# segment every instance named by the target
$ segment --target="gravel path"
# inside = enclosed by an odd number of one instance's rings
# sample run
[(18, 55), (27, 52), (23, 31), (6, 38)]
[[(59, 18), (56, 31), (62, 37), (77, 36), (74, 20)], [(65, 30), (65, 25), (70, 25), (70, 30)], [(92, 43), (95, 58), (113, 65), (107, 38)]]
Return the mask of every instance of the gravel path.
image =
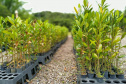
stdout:
[[(76, 83), (76, 71), (77, 73), (76, 64), (75, 57), (73, 53), (73, 41), (71, 37), (72, 36), (69, 36), (67, 41), (60, 47), (54, 55), (54, 56), (51, 62), (45, 65), (40, 65), (41, 70), (40, 71), (34, 79), (33, 78), (29, 84), (77, 84)], [(38, 83), (37, 82), (38, 80)]]

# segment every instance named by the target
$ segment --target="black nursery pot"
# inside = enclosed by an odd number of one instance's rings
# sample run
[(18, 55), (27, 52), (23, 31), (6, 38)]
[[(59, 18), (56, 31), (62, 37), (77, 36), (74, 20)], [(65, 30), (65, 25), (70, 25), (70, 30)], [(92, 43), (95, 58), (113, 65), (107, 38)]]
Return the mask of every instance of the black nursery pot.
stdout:
[(116, 79), (116, 74), (110, 74), (110, 79)]
[(83, 75), (81, 75), (81, 78), (86, 78), (87, 76), (87, 74)]
[(94, 78), (94, 73), (88, 73), (88, 78)]
[(108, 71), (102, 71), (101, 74), (102, 72), (102, 76), (103, 74), (105, 78), (108, 79), (108, 77), (109, 79), (108, 74), (109, 76)]
[(22, 72), (22, 68), (17, 68), (17, 73), (18, 73)]
[(118, 74), (115, 76), (119, 79), (124, 79), (124, 74)]
[(11, 73), (11, 68), (8, 68), (4, 71), (7, 73)]
[(7, 66), (0, 65), (0, 69), (2, 70), (6, 70)]
[(16, 71), (17, 73), (16, 68), (11, 68), (11, 73), (16, 73)]

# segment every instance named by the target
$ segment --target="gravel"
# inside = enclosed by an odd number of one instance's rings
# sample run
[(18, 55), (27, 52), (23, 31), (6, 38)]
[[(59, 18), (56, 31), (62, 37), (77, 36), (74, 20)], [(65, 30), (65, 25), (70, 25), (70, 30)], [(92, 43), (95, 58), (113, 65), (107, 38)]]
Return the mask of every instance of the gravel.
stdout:
[(45, 65), (40, 65), (40, 69), (41, 69), (39, 73), (37, 74), (35, 78), (30, 81), (29, 84), (76, 84), (76, 75), (77, 71), (75, 57), (73, 53), (73, 41), (71, 37), (72, 36), (68, 36), (68, 40), (60, 47), (54, 55), (54, 56), (51, 62)]

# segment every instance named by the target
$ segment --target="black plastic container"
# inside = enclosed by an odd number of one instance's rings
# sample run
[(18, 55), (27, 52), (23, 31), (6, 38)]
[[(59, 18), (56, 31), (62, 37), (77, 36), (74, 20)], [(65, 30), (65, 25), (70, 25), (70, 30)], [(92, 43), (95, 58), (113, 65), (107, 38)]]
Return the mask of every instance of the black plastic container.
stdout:
[(116, 74), (110, 74), (110, 79), (116, 79)]
[(101, 74), (104, 75), (104, 76), (107, 80), (109, 78), (108, 75), (108, 71), (102, 71)]
[(87, 74), (83, 75), (81, 75), (81, 78), (87, 78)]
[(88, 74), (88, 78), (94, 78), (94, 73), (88, 73), (87, 76)]
[(124, 79), (124, 74), (116, 74), (116, 77), (119, 79)]

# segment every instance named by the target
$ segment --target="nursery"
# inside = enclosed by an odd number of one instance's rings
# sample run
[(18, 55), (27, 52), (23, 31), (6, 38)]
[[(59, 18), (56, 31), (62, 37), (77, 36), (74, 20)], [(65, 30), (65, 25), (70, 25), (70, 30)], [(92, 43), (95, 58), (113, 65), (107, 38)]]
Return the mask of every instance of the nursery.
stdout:
[[(122, 31), (120, 27), (119, 28), (119, 23), (123, 17), (123, 14), (120, 14), (118, 10), (115, 10), (113, 9), (109, 11), (108, 8), (109, 5), (105, 2), (107, 0), (101, 0), (101, 2), (99, 5), (98, 3), (99, 11), (95, 12), (91, 9), (93, 9), (91, 5), (89, 5), (88, 0), (84, 0), (83, 2), (83, 6), (82, 7), (79, 3), (78, 7), (78, 11), (76, 8), (74, 8), (76, 13), (75, 18), (75, 24), (73, 29), (72, 30), (72, 34), (74, 41), (74, 48), (76, 52), (77, 57), (77, 61), (79, 69), (81, 76), (81, 78), (96, 78), (98, 83), (103, 83), (103, 79), (124, 79), (124, 70), (119, 67), (122, 66), (123, 62), (120, 62), (120, 59), (126, 56), (119, 53), (121, 48), (125, 48), (126, 46), (121, 46), (121, 40), (125, 37), (126, 33)], [(113, 83), (110, 81), (106, 81), (106, 83)], [(114, 83), (118, 83), (121, 81), (114, 81)], [(82, 80), (82, 82), (87, 82), (87, 80)], [(122, 81), (125, 83), (126, 83), (126, 81)]]
[[(11, 73), (15, 73), (18, 72), (17, 69), (24, 68), (24, 66), (32, 61), (36, 61), (37, 59), (37, 54), (42, 53), (48, 52), (54, 46), (59, 42), (60, 42), (66, 38), (67, 36), (68, 30), (66, 27), (56, 26), (49, 23), (47, 21), (43, 22), (40, 20), (30, 21), (30, 19), (28, 19), (24, 21), (19, 18), (21, 17), (19, 17), (15, 19), (14, 20), (14, 16), (10, 17), (8, 17), (6, 18), (0, 17), (0, 69), (3, 70), (10, 70), (7, 72)], [(31, 60), (31, 55), (34, 56)]]

